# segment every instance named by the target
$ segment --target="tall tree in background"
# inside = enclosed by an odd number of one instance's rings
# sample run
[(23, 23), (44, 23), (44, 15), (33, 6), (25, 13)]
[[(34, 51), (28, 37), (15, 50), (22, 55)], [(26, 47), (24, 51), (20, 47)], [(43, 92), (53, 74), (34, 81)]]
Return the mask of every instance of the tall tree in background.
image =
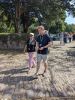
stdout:
[(66, 28), (65, 30), (66, 32), (70, 32), (75, 33), (75, 25), (74, 24), (70, 25), (69, 26), (66, 22), (65, 24)]
[[(59, 22), (60, 24), (60, 25), (64, 27), (64, 24), (63, 24), (66, 17), (65, 16), (65, 11), (67, 11), (74, 15), (75, 15), (75, 7), (74, 3), (75, 1), (71, 0), (0, 0), (0, 2), (2, 1), (7, 2), (5, 1), (9, 1), (5, 4), (4, 2), (4, 5), (3, 7), (8, 14), (10, 18), (11, 19), (13, 20), (15, 27), (15, 32), (19, 33), (17, 32), (19, 32), (19, 27), (22, 23), (23, 27), (23, 32), (27, 33), (26, 32), (28, 31), (28, 27), (32, 24), (31, 19), (35, 18), (34, 19), (38, 18), (37, 19), (39, 20), (36, 20), (40, 23), (38, 24), (46, 24), (48, 28), (49, 27), (52, 27), (52, 23), (53, 25), (55, 22), (55, 26), (57, 23), (57, 27), (61, 28), (59, 26)], [(12, 9), (13, 12), (11, 14), (11, 10), (9, 13), (9, 9), (10, 10)], [(7, 5), (9, 6), (4, 6), (6, 5)], [(12, 15), (12, 19), (11, 17)]]

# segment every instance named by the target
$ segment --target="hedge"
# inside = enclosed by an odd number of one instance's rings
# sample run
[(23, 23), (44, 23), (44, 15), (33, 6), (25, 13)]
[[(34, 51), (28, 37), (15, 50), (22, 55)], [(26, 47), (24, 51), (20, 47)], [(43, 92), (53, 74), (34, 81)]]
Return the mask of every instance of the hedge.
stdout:
[(22, 41), (20, 40), (26, 41), (27, 37), (28, 36), (24, 33), (21, 34), (21, 35), (17, 33), (0, 33), (0, 41), (2, 37), (3, 38), (6, 38), (11, 37), (9, 38), (13, 41)]

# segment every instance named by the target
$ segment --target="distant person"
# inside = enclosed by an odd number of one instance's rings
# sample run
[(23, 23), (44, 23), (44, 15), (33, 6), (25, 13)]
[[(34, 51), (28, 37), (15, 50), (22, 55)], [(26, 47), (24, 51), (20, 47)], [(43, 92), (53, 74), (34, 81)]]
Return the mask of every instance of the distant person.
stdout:
[(73, 33), (73, 42), (75, 39), (75, 33)]
[(35, 53), (36, 49), (35, 51), (36, 46), (36, 42), (34, 37), (34, 33), (30, 33), (29, 36), (29, 38), (27, 42), (27, 50), (29, 57), (29, 70), (33, 67), (37, 66), (36, 65), (36, 62), (34, 57), (35, 55)]
[(67, 43), (68, 41), (68, 33), (66, 31), (64, 34), (64, 43)]
[(48, 48), (50, 45), (50, 39), (49, 35), (47, 35), (45, 31), (44, 26), (38, 26), (37, 31), (38, 29), (38, 34), (40, 35), (38, 35), (36, 40), (37, 44), (37, 65), (36, 76), (39, 70), (41, 61), (43, 60), (44, 68), (45, 68), (43, 73), (42, 74), (43, 76), (45, 72), (46, 73), (48, 65), (47, 60)]
[(60, 37), (60, 45), (64, 45), (64, 33), (62, 31), (59, 35)]
[(72, 33), (69, 33), (69, 44), (71, 41), (72, 43), (73, 37)]

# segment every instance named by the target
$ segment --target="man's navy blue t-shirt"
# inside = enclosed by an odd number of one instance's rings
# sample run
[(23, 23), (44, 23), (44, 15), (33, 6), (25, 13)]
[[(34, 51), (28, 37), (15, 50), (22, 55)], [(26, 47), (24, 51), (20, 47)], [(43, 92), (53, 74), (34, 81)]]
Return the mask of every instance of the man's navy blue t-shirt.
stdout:
[[(47, 46), (50, 41), (50, 37), (46, 34), (42, 36), (40, 35), (39, 34), (36, 40), (38, 42), (39, 48), (42, 47), (46, 46), (46, 44)], [(48, 54), (48, 48), (44, 48), (43, 50), (38, 50), (38, 52), (36, 53), (41, 54)]]

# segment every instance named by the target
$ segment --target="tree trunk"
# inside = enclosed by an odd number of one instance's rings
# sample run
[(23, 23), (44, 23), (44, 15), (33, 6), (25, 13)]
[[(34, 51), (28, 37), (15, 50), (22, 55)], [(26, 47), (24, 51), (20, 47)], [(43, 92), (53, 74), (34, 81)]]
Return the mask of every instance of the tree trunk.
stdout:
[(15, 33), (19, 33), (19, 24), (20, 12), (20, 0), (15, 0)]

